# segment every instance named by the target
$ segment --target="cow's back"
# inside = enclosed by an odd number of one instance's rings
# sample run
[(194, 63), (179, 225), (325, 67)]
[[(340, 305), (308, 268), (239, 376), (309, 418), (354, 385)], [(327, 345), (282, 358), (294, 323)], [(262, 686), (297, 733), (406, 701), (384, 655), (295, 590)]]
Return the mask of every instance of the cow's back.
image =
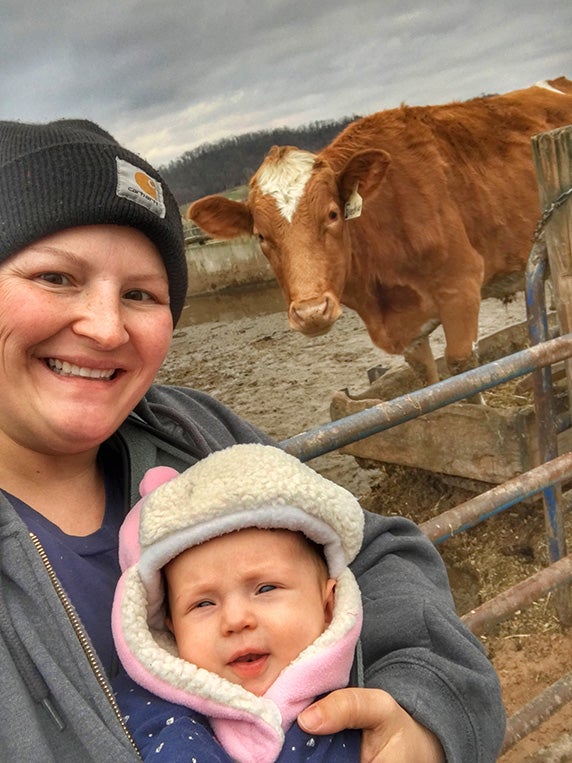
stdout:
[(529, 252), (536, 220), (540, 214), (537, 186), (532, 157), (531, 136), (572, 122), (572, 83), (560, 77), (546, 87), (536, 86), (503, 95), (482, 97), (440, 106), (414, 107), (404, 106), (365, 117), (347, 127), (321, 154), (338, 171), (355, 152), (369, 148), (382, 148), (391, 155), (391, 164), (383, 185), (375, 214), (379, 216), (376, 226), (384, 231), (386, 245), (391, 248), (391, 231), (395, 234), (395, 258), (412, 256), (415, 251), (422, 252), (428, 239), (438, 245), (454, 215), (460, 217), (472, 245), (485, 259), (485, 284), (493, 277), (523, 270), (523, 263)]

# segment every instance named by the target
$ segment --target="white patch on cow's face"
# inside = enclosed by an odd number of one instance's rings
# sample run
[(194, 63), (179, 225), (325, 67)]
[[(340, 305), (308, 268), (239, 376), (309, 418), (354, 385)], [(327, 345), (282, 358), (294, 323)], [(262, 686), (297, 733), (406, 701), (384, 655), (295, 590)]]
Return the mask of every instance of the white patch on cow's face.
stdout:
[(278, 162), (268, 163), (262, 166), (257, 175), (257, 185), (263, 194), (271, 195), (275, 200), (278, 209), (287, 221), (291, 222), (295, 212), (311, 174), (316, 158), (314, 154), (300, 150), (288, 151)]
[(561, 94), (565, 94), (561, 90), (557, 89), (552, 86), (546, 81), (540, 81), (535, 83), (535, 86), (557, 93)]

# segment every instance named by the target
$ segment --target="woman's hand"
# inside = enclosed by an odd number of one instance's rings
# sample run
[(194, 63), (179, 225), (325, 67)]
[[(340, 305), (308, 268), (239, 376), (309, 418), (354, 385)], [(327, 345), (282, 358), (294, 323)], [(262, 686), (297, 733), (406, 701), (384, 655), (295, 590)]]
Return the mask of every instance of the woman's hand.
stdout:
[(413, 719), (388, 693), (378, 689), (358, 688), (347, 688), (335, 691), (306, 708), (298, 717), (298, 723), (304, 731), (317, 735), (334, 733), (346, 728), (359, 728), (363, 730), (360, 763), (444, 763), (445, 759), (441, 744), (433, 733)]

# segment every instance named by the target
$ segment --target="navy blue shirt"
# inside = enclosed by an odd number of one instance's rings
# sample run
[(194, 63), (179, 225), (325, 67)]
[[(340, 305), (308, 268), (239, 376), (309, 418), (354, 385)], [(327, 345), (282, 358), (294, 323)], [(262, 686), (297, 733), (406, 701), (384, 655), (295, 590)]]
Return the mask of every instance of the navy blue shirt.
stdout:
[(60, 582), (78, 615), (108, 676), (113, 676), (116, 671), (117, 665), (111, 630), (111, 611), (115, 589), (120, 576), (118, 556), (118, 532), (124, 517), (123, 497), (119, 479), (113, 477), (113, 469), (104, 469), (106, 502), (105, 514), (101, 528), (88, 536), (69, 536), (31, 507), (9, 493), (5, 493), (28, 528), (40, 541)]
[[(207, 718), (192, 709), (171, 703), (152, 694), (134, 682), (123, 670), (114, 680), (113, 686), (121, 712), (145, 763), (217, 763), (232, 763), (233, 760), (216, 739)], [(285, 741), (275, 763), (360, 763), (361, 729), (345, 729), (335, 734), (315, 736), (305, 733), (295, 721), (285, 733)]]

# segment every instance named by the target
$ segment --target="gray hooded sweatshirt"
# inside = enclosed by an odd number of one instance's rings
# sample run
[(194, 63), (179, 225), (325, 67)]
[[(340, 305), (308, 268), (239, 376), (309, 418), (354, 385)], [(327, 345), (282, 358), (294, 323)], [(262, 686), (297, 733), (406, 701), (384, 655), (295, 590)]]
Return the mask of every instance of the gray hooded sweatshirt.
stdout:
[[(362, 593), (363, 609), (363, 684), (388, 691), (415, 719), (435, 732), (444, 747), (448, 763), (494, 763), (504, 736), (505, 720), (498, 679), (478, 640), (467, 630), (455, 612), (444, 566), (438, 552), (414, 524), (400, 517), (385, 517), (366, 512), (363, 547), (351, 567)], [(84, 630), (42, 552), (8, 500), (0, 495), (0, 691), (3, 699), (0, 714), (0, 760), (27, 763), (127, 763), (139, 757), (122, 724), (108, 682)], [(269, 438), (204, 393), (173, 387), (154, 386), (108, 444), (123, 469), (127, 509), (137, 502), (139, 482), (147, 469), (158, 464), (181, 470), (212, 452), (238, 442), (271, 442)]]

